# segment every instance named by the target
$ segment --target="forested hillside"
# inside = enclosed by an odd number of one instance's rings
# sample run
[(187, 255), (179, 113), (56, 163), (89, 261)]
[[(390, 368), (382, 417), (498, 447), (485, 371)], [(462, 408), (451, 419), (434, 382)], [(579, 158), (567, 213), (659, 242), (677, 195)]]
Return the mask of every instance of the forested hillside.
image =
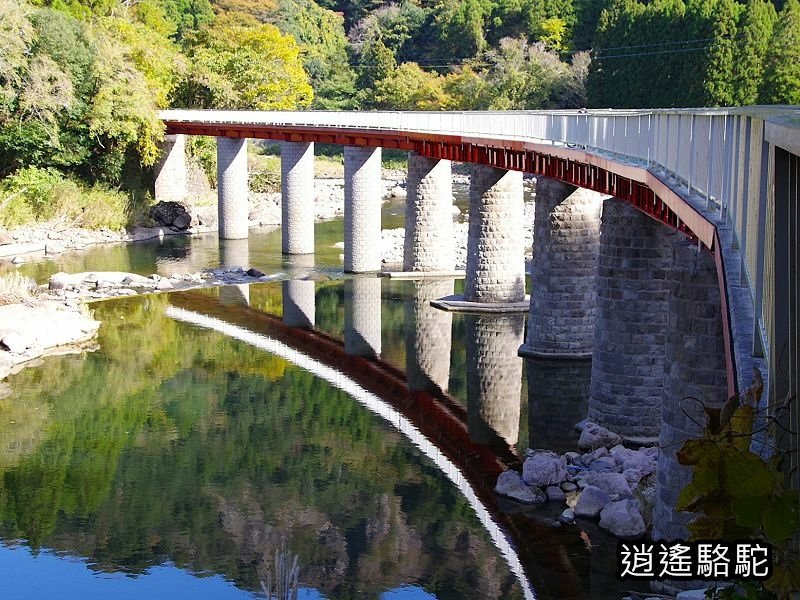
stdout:
[[(762, 103), (800, 103), (800, 0), (399, 0), (0, 0), (0, 175), (3, 189), (0, 225), (61, 215), (89, 225), (119, 227), (136, 218), (162, 133), (156, 110), (166, 107), (281, 109), (531, 109), (535, 108), (708, 106)], [(105, 206), (103, 222), (94, 222), (94, 204)]]

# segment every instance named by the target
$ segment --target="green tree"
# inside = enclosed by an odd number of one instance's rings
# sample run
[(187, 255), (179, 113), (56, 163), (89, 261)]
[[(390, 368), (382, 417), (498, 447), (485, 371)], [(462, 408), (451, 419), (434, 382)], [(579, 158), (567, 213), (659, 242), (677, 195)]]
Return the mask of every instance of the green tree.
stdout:
[(761, 97), (762, 102), (772, 104), (800, 104), (800, 0), (786, 0), (778, 20), (765, 60), (766, 66)]
[(486, 26), (492, 12), (493, 6), (491, 0), (460, 0), (456, 1), (444, 0), (435, 7), (435, 19), (440, 40), (450, 52), (451, 56), (461, 58), (469, 58), (484, 50), (487, 46), (487, 41), (485, 35)]
[(397, 110), (444, 110), (452, 107), (453, 100), (445, 88), (445, 78), (434, 73), (424, 71), (415, 63), (404, 63), (386, 77), (376, 83), (376, 101), (377, 107)]
[(764, 64), (777, 17), (776, 11), (773, 4), (766, 0), (749, 0), (745, 8), (740, 27), (740, 39), (735, 52), (733, 89), (734, 87), (734, 105), (751, 105), (757, 103), (760, 90), (764, 75)]
[(182, 39), (187, 35), (198, 30), (214, 21), (214, 12), (208, 0), (158, 0), (167, 17), (172, 23), (175, 28), (175, 34), (178, 39)]
[(281, 0), (279, 9), (273, 14), (276, 18), (274, 22), (283, 33), (293, 36), (303, 48), (303, 63), (314, 92), (313, 108), (328, 109), (341, 109), (354, 108), (355, 86), (355, 74), (349, 64), (348, 55), (348, 41), (344, 31), (344, 19), (342, 15), (321, 7), (312, 0)]
[(205, 28), (187, 40), (187, 54), (191, 61), (188, 77), (182, 84), (178, 94), (179, 101), (185, 106), (208, 108), (235, 108), (259, 110), (284, 110), (309, 106), (314, 96), (302, 63), (299, 46), (291, 36), (281, 34), (277, 27), (267, 24), (258, 24), (255, 20), (235, 21), (219, 19), (216, 24)]
[(712, 106), (731, 106), (734, 102), (735, 94), (733, 73), (734, 69), (734, 56), (735, 50), (739, 45), (736, 40), (737, 30), (736, 24), (739, 5), (733, 0), (717, 0), (714, 12), (712, 31), (712, 43), (709, 49), (707, 57), (708, 62), (704, 84), (705, 94), (705, 104)]

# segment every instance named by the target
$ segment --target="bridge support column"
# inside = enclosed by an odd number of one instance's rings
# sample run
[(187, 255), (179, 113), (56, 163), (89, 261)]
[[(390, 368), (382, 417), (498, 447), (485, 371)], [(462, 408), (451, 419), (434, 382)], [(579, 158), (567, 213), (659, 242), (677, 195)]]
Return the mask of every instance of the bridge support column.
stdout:
[(381, 350), (381, 279), (376, 277), (356, 277), (345, 281), (345, 329), (344, 338), (345, 350), (348, 354), (373, 358), (380, 356)]
[(249, 214), (248, 193), (247, 139), (242, 138), (235, 138), (217, 137), (217, 144), (218, 229), (220, 239), (243, 239), (248, 237), (248, 218)]
[(660, 447), (655, 507), (653, 515), (654, 539), (688, 539), (688, 532), (685, 527), (692, 515), (675, 511), (675, 504), (681, 491), (691, 480), (691, 468), (679, 464), (675, 455), (685, 440), (700, 437), (706, 418), (701, 405), (695, 401), (682, 401), (687, 397), (697, 398), (707, 407), (718, 408), (724, 403), (727, 389), (722, 323), (721, 302), (713, 259), (707, 252), (698, 252), (695, 244), (682, 241), (674, 245), (673, 269), (670, 274), (664, 381), (661, 411)]
[(315, 324), (315, 282), (311, 280), (284, 280), (282, 284), (282, 318), (285, 325), (306, 329), (313, 329)]
[(344, 221), (345, 246), (344, 251), (344, 271), (356, 273), (379, 271), (381, 264), (381, 149), (344, 146), (345, 194)]
[(299, 142), (281, 142), (281, 167), (282, 215), (282, 254), (310, 254), (314, 252), (314, 144)]
[(522, 372), (522, 359), (516, 354), (523, 337), (524, 314), (504, 315), (477, 315), (465, 314), (466, 332), (467, 391), (468, 405), (468, 427), (470, 438), (479, 443), (497, 443), (501, 441), (513, 446), (518, 442), (521, 398)]
[(597, 284), (597, 304), (588, 419), (619, 433), (625, 439), (635, 443), (648, 444), (656, 442), (659, 434), (664, 368), (664, 344), (666, 336), (668, 288), (666, 278), (672, 263), (672, 245), (677, 234), (621, 200), (614, 198), (605, 201), (603, 208)]
[(523, 204), (522, 173), (481, 165), (474, 165), (470, 185), (470, 205), (467, 258), (464, 299), (468, 302), (485, 303), (518, 303), (525, 299)]
[(408, 176), (405, 223), (404, 260), (403, 271), (453, 271), (455, 267), (455, 256), (453, 242), (452, 191), (451, 164), (449, 160), (427, 158), (411, 151), (408, 158)]
[(185, 135), (181, 134), (166, 135), (162, 144), (162, 155), (155, 169), (156, 173), (154, 187), (154, 196), (156, 201), (171, 201), (180, 202), (184, 201), (187, 195), (187, 172), (185, 152)]
[(556, 358), (590, 358), (594, 341), (597, 266), (600, 244), (600, 218), (603, 200), (608, 196), (540, 176), (536, 184), (531, 298), (526, 342), (520, 349), (520, 354), (526, 356)]
[(449, 382), (452, 333), (452, 314), (432, 307), (430, 301), (440, 297), (452, 295), (454, 290), (454, 281), (450, 280), (421, 280), (413, 282), (414, 288), (414, 295), (406, 304), (406, 370), (408, 385), (411, 390), (429, 391), (436, 388), (447, 390)]

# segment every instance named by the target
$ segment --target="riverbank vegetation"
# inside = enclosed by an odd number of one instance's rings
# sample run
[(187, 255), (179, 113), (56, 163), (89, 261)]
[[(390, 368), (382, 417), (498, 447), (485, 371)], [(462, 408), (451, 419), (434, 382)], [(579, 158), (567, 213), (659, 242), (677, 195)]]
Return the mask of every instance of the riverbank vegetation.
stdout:
[[(0, 0), (0, 224), (6, 226), (58, 217), (90, 227), (118, 228), (135, 223), (145, 212), (163, 129), (156, 112), (163, 108), (490, 110), (550, 108), (716, 106), (762, 103), (800, 104), (800, 0), (552, 0), (272, 0)], [(212, 178), (215, 158), (211, 144), (197, 140), (189, 150)]]

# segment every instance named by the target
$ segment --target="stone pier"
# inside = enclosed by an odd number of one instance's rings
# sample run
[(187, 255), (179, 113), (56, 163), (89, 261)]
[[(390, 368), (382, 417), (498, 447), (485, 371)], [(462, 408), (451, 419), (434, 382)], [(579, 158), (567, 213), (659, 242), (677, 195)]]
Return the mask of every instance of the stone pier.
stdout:
[(315, 282), (311, 280), (283, 280), (282, 285), (282, 320), (288, 326), (306, 329), (313, 329), (315, 324)]
[(676, 511), (674, 507), (681, 491), (691, 480), (691, 468), (679, 464), (675, 455), (686, 439), (701, 437), (705, 416), (702, 404), (685, 398), (694, 397), (710, 408), (718, 408), (724, 403), (727, 389), (722, 322), (721, 302), (713, 259), (706, 251), (698, 252), (696, 245), (682, 240), (674, 245), (674, 263), (669, 282), (668, 321), (665, 351), (665, 369), (661, 411), (660, 451), (657, 474), (656, 501), (653, 516), (653, 539), (688, 539), (688, 532), (685, 527), (691, 515)]
[(243, 239), (248, 237), (248, 219), (249, 215), (248, 190), (247, 140), (243, 138), (235, 138), (217, 137), (217, 156), (218, 218), (219, 238), (224, 239)]
[(597, 265), (600, 245), (600, 218), (603, 201), (608, 197), (592, 191), (580, 188), (550, 178), (538, 177), (536, 185), (533, 253), (531, 275), (531, 294), (527, 338), (520, 350), (522, 356), (549, 358), (591, 358), (594, 340)]
[(477, 442), (489, 444), (503, 443), (514, 445), (518, 442), (522, 383), (522, 359), (516, 354), (523, 337), (524, 314), (502, 315), (475, 315), (465, 314), (466, 336), (468, 426), (470, 438)]
[[(219, 240), (220, 262), (220, 266), (225, 268), (240, 267), (246, 269), (250, 266), (249, 249), (249, 239), (223, 239)], [(232, 305), (249, 306), (250, 298), (250, 291), (249, 284), (238, 284), (234, 285), (223, 286), (219, 288), (219, 295), (220, 303), (224, 305)]]
[(519, 303), (525, 300), (524, 245), (524, 235), (523, 218), (524, 214), (522, 173), (481, 165), (474, 165), (470, 185), (470, 208), (464, 301), (478, 303)]
[(314, 144), (301, 142), (281, 142), (281, 181), (282, 203), (282, 254), (309, 254), (314, 252)]
[(561, 453), (575, 450), (579, 436), (575, 429), (575, 424), (584, 419), (587, 413), (591, 374), (591, 360), (569, 360), (532, 358), (525, 360), (528, 389), (528, 416), (529, 448), (547, 449)]
[(381, 356), (381, 279), (377, 277), (356, 277), (345, 281), (344, 295), (345, 307), (345, 327), (344, 338), (345, 350), (348, 354), (373, 358)]
[(405, 336), (406, 346), (406, 370), (408, 385), (411, 390), (429, 391), (437, 389), (446, 391), (449, 383), (452, 334), (452, 314), (430, 306), (431, 300), (453, 294), (455, 283), (451, 280), (421, 280), (413, 282), (414, 289), (413, 297), (406, 302)]
[(613, 198), (606, 201), (603, 207), (597, 283), (597, 304), (588, 419), (616, 432), (631, 443), (650, 444), (657, 442), (660, 427), (664, 366), (664, 346), (667, 328), (668, 275), (672, 262), (672, 247), (677, 234), (621, 200)]
[(344, 146), (345, 205), (344, 210), (344, 271), (356, 273), (376, 271), (381, 270), (381, 148), (374, 148)]
[(185, 135), (181, 134), (166, 135), (162, 144), (162, 155), (156, 166), (155, 173), (154, 197), (156, 201), (171, 201), (180, 202), (184, 201), (187, 195), (187, 169), (185, 151)]
[(455, 269), (455, 256), (453, 240), (453, 232), (451, 164), (449, 160), (428, 158), (411, 151), (408, 158), (408, 168), (403, 271), (449, 272)]

